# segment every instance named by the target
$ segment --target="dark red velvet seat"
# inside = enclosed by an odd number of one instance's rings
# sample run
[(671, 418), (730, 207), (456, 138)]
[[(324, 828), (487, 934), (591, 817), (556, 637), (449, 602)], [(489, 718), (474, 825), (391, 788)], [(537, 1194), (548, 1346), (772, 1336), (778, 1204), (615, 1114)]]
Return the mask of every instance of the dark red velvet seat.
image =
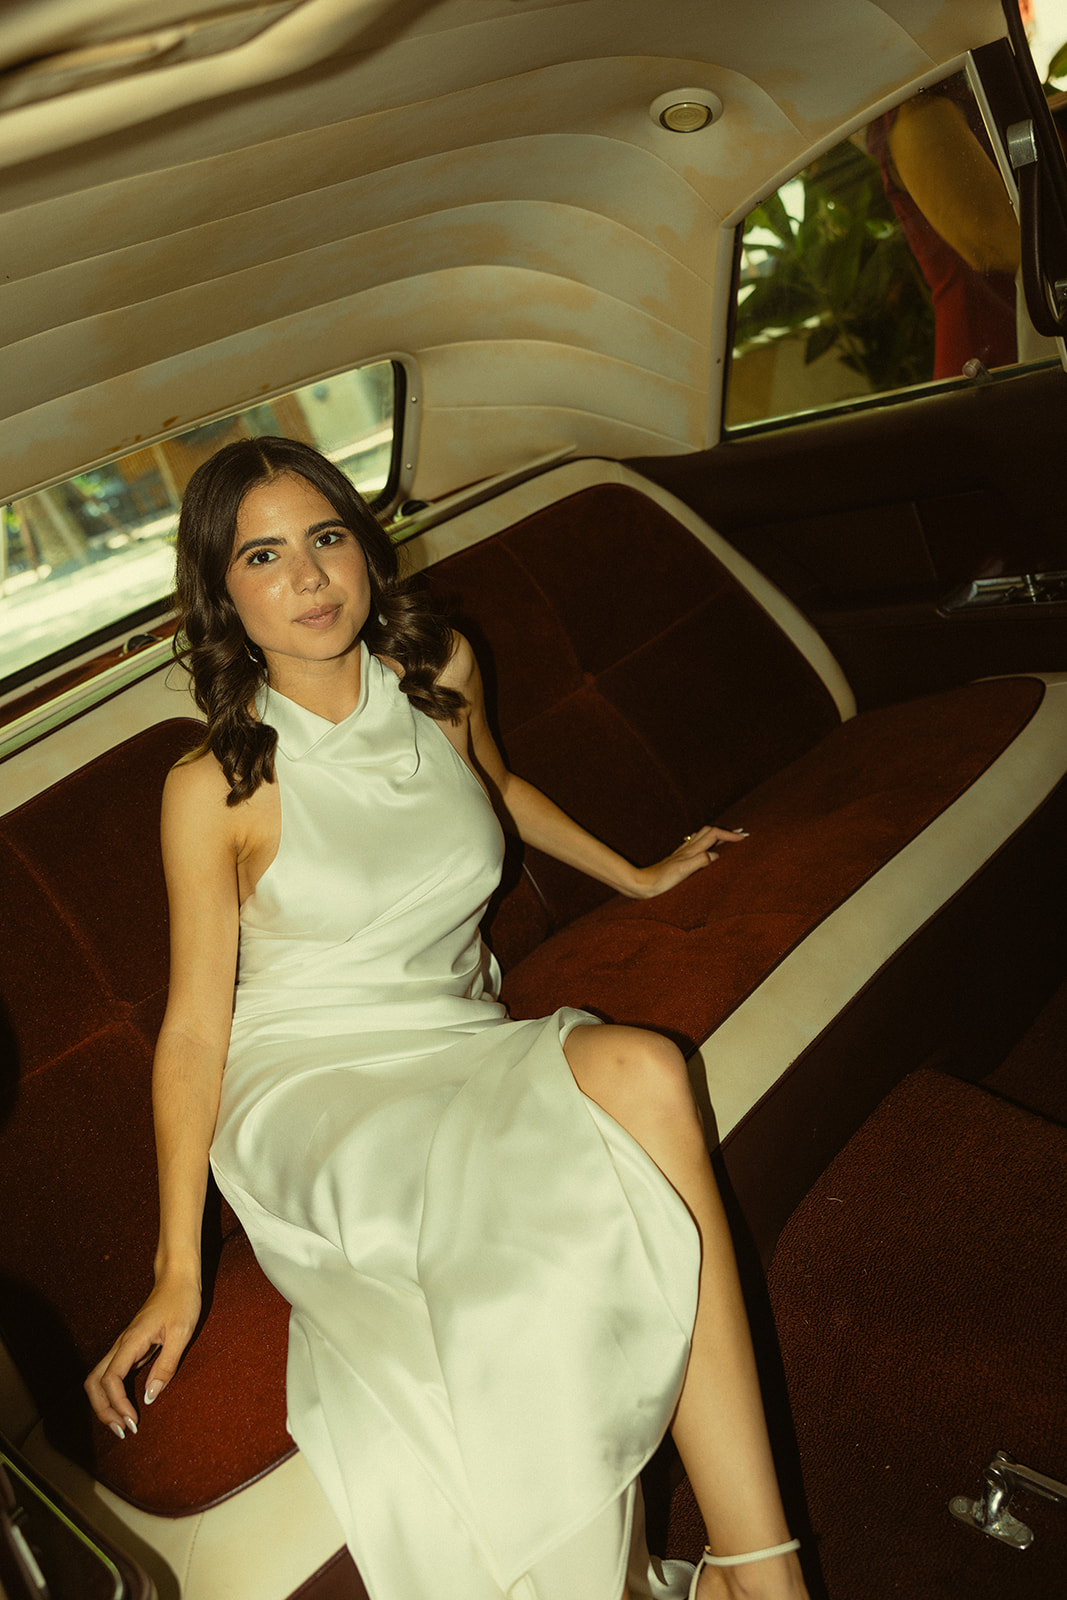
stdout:
[(635, 901), (615, 897), (573, 922), (520, 961), (506, 976), (503, 993), (514, 1016), (537, 1016), (569, 1002), (613, 1019), (670, 1033), (690, 1055), (794, 947), (948, 806), (1005, 748), (1041, 702), (1044, 686), (1035, 679), (1013, 678), (986, 682), (862, 716), (840, 725), (813, 749), (756, 787), (715, 819), (747, 828), (750, 839), (721, 851), (719, 862), (655, 901)]
[[(661, 1029), (693, 1051), (762, 997), (770, 979), (968, 795), (1042, 716), (1055, 690), (1032, 678), (989, 682), (843, 722), (834, 695), (798, 644), (703, 538), (631, 484), (590, 482), (596, 464), (583, 464), (556, 489), (546, 479), (542, 507), (509, 519), (507, 496), (500, 501), (501, 530), (442, 561), (432, 579), (476, 644), (509, 762), (633, 860), (662, 857), (703, 820), (741, 823), (752, 835), (709, 869), (655, 902), (628, 902), (532, 851), (514, 858), (487, 930), (505, 969), (505, 995), (517, 1016), (538, 1014), (565, 1003)], [(128, 1502), (169, 1517), (211, 1505), (258, 1479), (293, 1449), (285, 1429), (284, 1374), (287, 1308), (258, 1272), (242, 1233), (214, 1198), (205, 1225), (214, 1304), (177, 1382), (162, 1397), (148, 1427), (122, 1444), (89, 1421), (79, 1385), (150, 1284), (157, 1207), (149, 1096), (150, 1056), (166, 988), (166, 904), (158, 848), (158, 804), (166, 769), (197, 740), (197, 724), (175, 719), (151, 727), (0, 820), (0, 974), (4, 998), (0, 1090), (0, 1333), (55, 1440)], [(767, 1215), (787, 1214), (821, 1146), (804, 1121), (833, 1127), (834, 1149), (869, 1109), (843, 1069), (831, 1080), (798, 1078), (793, 1047), (783, 1057), (775, 1163), (788, 1167), (793, 1143), (806, 1152)], [(740, 1131), (754, 1207), (764, 1203), (767, 1153), (758, 1086), (741, 1106), (756, 1132)], [(1015, 827), (1010, 817), (989, 840), (991, 854)], [(874, 1029), (858, 1038), (877, 1053)]]
[[(630, 859), (647, 862), (668, 852), (688, 833), (787, 764), (839, 724), (839, 713), (827, 688), (780, 628), (702, 544), (655, 502), (621, 486), (606, 485), (575, 494), (433, 568), (433, 587), (478, 651), (502, 745), (510, 764)], [(610, 897), (608, 889), (531, 850), (525, 860), (552, 930)], [(545, 936), (539, 923), (523, 935), (511, 908), (490, 929), (499, 956), (509, 966)]]
[[(88, 1419), (80, 1382), (148, 1291), (158, 1210), (150, 1103), (151, 1054), (165, 999), (167, 976), (166, 898), (158, 843), (159, 802), (166, 770), (199, 741), (199, 724), (178, 719), (137, 736), (2, 820), (0, 831), (4, 916), (0, 959), (8, 1015), (2, 1069), (4, 1116), (0, 1131), (0, 1212), (5, 1218), (0, 1275), (0, 1332), (57, 1441), (131, 1502), (171, 1515), (222, 1498), (291, 1451), (282, 1403), (288, 1308), (257, 1269), (243, 1234), (215, 1199), (206, 1228), (214, 1307), (186, 1365), (193, 1381), (174, 1386), (147, 1429), (122, 1443)], [(244, 1388), (260, 1402), (222, 1428), (204, 1430), (199, 1377), (209, 1388)]]

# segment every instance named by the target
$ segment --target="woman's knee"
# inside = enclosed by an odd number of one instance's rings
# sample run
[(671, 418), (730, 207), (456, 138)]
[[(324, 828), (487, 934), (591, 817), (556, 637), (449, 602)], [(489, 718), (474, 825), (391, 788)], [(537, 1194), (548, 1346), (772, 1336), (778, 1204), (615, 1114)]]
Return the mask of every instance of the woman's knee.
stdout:
[(692, 1092), (685, 1060), (679, 1048), (661, 1035), (637, 1028), (610, 1025), (575, 1029), (564, 1047), (575, 1078), (581, 1090), (620, 1120), (619, 1110), (630, 1109), (645, 1118), (670, 1122), (676, 1126), (689, 1122), (699, 1126), (699, 1116)]

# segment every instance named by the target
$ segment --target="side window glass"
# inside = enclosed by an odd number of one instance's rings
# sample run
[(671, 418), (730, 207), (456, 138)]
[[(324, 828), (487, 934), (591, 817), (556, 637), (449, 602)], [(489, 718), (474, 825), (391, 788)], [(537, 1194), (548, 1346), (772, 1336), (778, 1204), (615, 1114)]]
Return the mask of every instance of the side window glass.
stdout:
[(394, 398), (397, 372), (392, 362), (383, 361), (330, 378), (155, 444), (0, 507), (0, 690), (15, 689), (44, 666), (94, 644), (128, 620), (132, 623), (165, 610), (173, 584), (173, 543), (182, 493), (195, 468), (223, 445), (248, 436), (283, 435), (315, 445), (344, 470), (372, 505), (384, 495), (390, 480), (394, 456)]
[(988, 369), (1057, 357), (1057, 346), (1033, 333), (1017, 285), (1019, 239), (1016, 219), (974, 100), (962, 72), (918, 94), (824, 155), (755, 209), (744, 222), (737, 289), (734, 346), (724, 416), (727, 429), (857, 401), (918, 384), (975, 375), (974, 361)]

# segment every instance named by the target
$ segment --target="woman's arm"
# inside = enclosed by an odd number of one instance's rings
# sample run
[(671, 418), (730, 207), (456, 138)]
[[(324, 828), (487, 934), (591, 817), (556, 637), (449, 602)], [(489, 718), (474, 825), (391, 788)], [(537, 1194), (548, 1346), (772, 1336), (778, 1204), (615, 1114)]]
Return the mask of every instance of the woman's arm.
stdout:
[(665, 891), (718, 858), (714, 845), (739, 841), (745, 835), (709, 826), (701, 827), (664, 860), (649, 867), (637, 867), (585, 830), (532, 784), (508, 771), (487, 724), (481, 677), (474, 654), (465, 638), (457, 634), (453, 653), (440, 681), (462, 693), (467, 703), (467, 716), (452, 726), (441, 725), (483, 781), (503, 821), (526, 842), (631, 898), (648, 898)]
[(136, 1414), (126, 1392), (127, 1376), (157, 1348), (144, 1395), (150, 1404), (171, 1379), (197, 1324), (201, 1306), (201, 1225), (208, 1175), (208, 1152), (213, 1134), (229, 1035), (238, 937), (238, 896), (233, 812), (225, 809), (225, 784), (212, 757), (175, 769), (168, 778), (163, 799), (162, 844), (170, 913), (171, 959), (168, 1005), (157, 1043), (153, 1072), (153, 1104), (159, 1174), (160, 1229), (155, 1261), (155, 1288), (139, 1312), (88, 1378), (85, 1386), (96, 1415), (122, 1438), (127, 1427), (136, 1432)]

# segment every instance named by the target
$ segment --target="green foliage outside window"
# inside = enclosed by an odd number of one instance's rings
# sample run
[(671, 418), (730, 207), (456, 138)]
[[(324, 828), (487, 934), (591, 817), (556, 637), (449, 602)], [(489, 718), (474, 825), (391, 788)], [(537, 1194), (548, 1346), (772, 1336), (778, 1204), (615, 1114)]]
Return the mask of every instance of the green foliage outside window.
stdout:
[(746, 221), (743, 264), (734, 340), (736, 354), (780, 338), (803, 338), (806, 364), (832, 351), (842, 364), (863, 377), (872, 392), (882, 392), (931, 379), (935, 324), (929, 292), (887, 198), (877, 164), (850, 140), (833, 147), (795, 180), (790, 192), (801, 202), (787, 207), (779, 190), (755, 208)]

